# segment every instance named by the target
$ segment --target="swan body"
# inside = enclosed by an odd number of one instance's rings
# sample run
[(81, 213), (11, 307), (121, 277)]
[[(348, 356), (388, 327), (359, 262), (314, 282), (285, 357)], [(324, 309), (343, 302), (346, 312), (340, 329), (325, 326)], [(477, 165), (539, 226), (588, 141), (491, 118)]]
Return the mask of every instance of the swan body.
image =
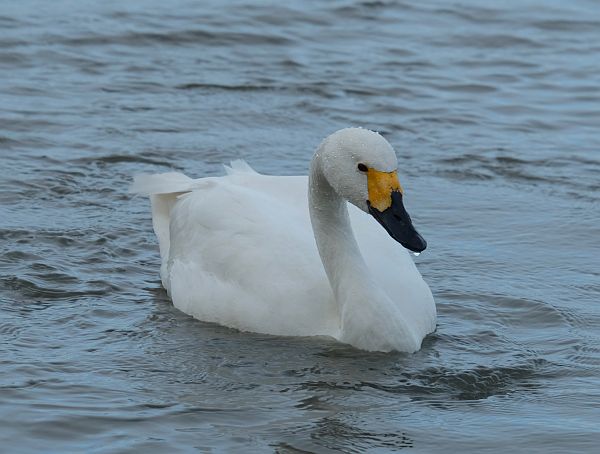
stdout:
[[(178, 173), (137, 176), (131, 191), (151, 196), (153, 227), (158, 238), (161, 256), (161, 279), (175, 306), (192, 317), (245, 331), (294, 336), (329, 336), (364, 350), (413, 352), (419, 349), (423, 338), (435, 329), (436, 313), (433, 297), (406, 249), (392, 238), (396, 231), (382, 220), (386, 203), (393, 203), (386, 185), (395, 177), (396, 157), (389, 143), (376, 133), (358, 128), (348, 128), (330, 135), (315, 152), (309, 176), (270, 176), (258, 174), (242, 161), (233, 162), (226, 176), (192, 179)], [(419, 247), (421, 238), (415, 231), (408, 247)], [(399, 184), (390, 183), (394, 197), (401, 194)], [(376, 213), (383, 228), (368, 213)], [(357, 169), (357, 163), (367, 169), (366, 174)], [(378, 202), (382, 211), (372, 208)]]

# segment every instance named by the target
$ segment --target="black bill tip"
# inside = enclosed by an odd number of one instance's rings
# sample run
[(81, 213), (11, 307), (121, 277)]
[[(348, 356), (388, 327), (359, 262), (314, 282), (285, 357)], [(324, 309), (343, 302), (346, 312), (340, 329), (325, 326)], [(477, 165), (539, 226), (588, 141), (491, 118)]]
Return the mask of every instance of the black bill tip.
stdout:
[(402, 193), (398, 191), (393, 191), (391, 195), (391, 206), (382, 212), (375, 208), (368, 202), (369, 213), (384, 227), (388, 234), (403, 246), (411, 251), (419, 253), (425, 250), (427, 246), (425, 239), (417, 232), (412, 223), (411, 219), (404, 206)]

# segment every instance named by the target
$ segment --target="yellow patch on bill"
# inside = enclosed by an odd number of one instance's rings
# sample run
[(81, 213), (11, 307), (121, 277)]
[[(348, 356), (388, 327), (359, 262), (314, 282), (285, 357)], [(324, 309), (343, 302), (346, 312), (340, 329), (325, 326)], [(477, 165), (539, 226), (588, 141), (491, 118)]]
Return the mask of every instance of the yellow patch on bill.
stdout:
[(391, 196), (393, 191), (404, 192), (398, 180), (397, 171), (389, 172), (383, 172), (368, 168), (367, 173), (369, 202), (371, 206), (382, 212), (391, 206), (392, 200)]

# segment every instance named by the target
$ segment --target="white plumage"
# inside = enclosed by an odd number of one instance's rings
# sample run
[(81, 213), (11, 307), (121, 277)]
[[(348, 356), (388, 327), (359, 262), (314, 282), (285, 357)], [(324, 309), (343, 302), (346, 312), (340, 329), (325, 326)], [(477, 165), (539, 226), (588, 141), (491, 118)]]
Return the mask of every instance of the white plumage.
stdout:
[(435, 329), (435, 305), (430, 291), (405, 248), (392, 239), (380, 225), (365, 211), (368, 194), (366, 176), (356, 171), (356, 161), (362, 161), (382, 171), (396, 169), (396, 157), (388, 143), (378, 134), (360, 128), (349, 128), (330, 135), (317, 150), (311, 166), (311, 176), (267, 176), (256, 173), (243, 161), (233, 162), (226, 176), (192, 179), (178, 173), (137, 176), (131, 191), (151, 196), (153, 225), (158, 238), (162, 260), (161, 279), (176, 307), (195, 318), (246, 331), (295, 336), (327, 335), (365, 350), (414, 352), (419, 349), (424, 336)]

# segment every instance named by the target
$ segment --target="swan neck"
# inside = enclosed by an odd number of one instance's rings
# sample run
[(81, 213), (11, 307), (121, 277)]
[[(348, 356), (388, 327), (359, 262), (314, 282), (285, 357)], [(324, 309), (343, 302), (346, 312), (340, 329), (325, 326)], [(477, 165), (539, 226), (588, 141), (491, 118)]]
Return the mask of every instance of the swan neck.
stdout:
[(351, 226), (346, 200), (339, 195), (329, 183), (322, 171), (320, 156), (318, 150), (312, 161), (309, 179), (309, 204), (310, 216), (316, 242), (323, 265), (336, 299), (340, 306), (348, 304), (350, 300), (361, 300), (373, 297), (373, 284), (365, 262), (361, 254)]
[(422, 340), (408, 324), (398, 307), (376, 283), (365, 262), (359, 248), (352, 229), (346, 200), (339, 195), (329, 183), (322, 170), (320, 148), (316, 152), (312, 162), (309, 177), (309, 205), (310, 217), (318, 250), (340, 312), (340, 327), (339, 340), (367, 350), (388, 351), (395, 349), (406, 351), (417, 351)]

